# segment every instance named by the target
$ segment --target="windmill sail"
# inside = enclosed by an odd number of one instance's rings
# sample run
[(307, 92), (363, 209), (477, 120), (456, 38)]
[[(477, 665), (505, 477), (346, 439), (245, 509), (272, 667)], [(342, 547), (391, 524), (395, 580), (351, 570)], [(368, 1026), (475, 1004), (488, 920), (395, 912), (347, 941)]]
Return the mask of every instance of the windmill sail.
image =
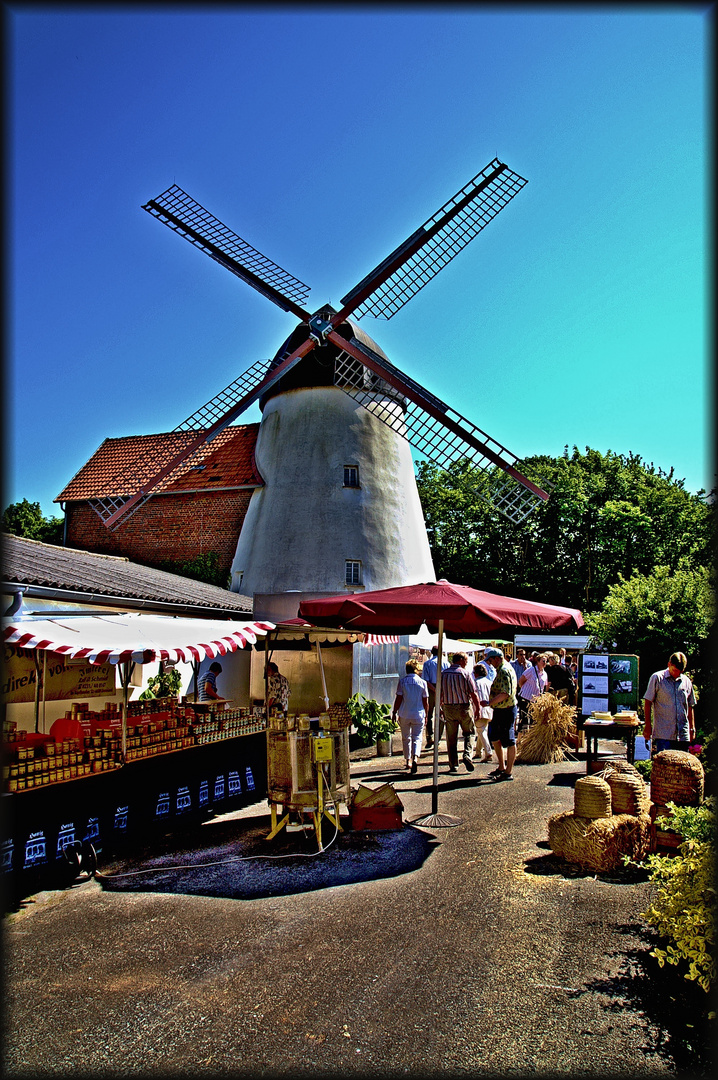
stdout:
[(92, 499), (91, 504), (107, 528), (113, 531), (145, 502), (163, 481), (170, 483), (176, 474), (199, 462), (206, 452), (207, 446), (220, 432), (238, 419), (240, 415), (314, 347), (315, 343), (311, 338), (282, 359), (276, 367), (268, 359), (257, 362), (241, 376), (175, 428), (173, 431), (186, 433), (188, 437), (182, 448), (169, 455), (157, 451), (143, 460), (141, 471), (117, 479), (122, 485), (122, 492), (103, 499)]
[(264, 256), (211, 214), (175, 184), (155, 199), (149, 200), (143, 208), (253, 287), (284, 310), (289, 311), (303, 319), (307, 313), (297, 305), (306, 304), (311, 288)]
[[(492, 481), (477, 493), (511, 522), (518, 524), (541, 502), (548, 499), (549, 495), (520, 472), (518, 458), (498, 442), (401, 372), (354, 337), (337, 357), (335, 364), (335, 384), (404, 438), (420, 453), (447, 472), (460, 461), (468, 460)], [(405, 406), (395, 401), (387, 402), (377, 393), (380, 382), (387, 382), (407, 398)], [(497, 479), (496, 470), (501, 470), (502, 476)]]
[(495, 159), (462, 188), (413, 234), (342, 299), (342, 318), (351, 313), (358, 319), (367, 314), (388, 320), (435, 276), (499, 213), (528, 181)]
[[(310, 315), (304, 308), (310, 288), (257, 251), (175, 184), (142, 207), (307, 326), (307, 339), (272, 369), (262, 360), (175, 429), (188, 434), (187, 444), (167, 458), (145, 459), (140, 473), (122, 479), (105, 498), (91, 501), (107, 528), (114, 529), (149, 497), (158, 486), (202, 455), (208, 442), (238, 418), (244, 410), (317, 345), (330, 340), (348, 358), (340, 364), (340, 385), (359, 400), (368, 369), (386, 379), (412, 402), (398, 427), (419, 451), (446, 469), (461, 453), (487, 472), (496, 466), (506, 474), (504, 490), (497, 494), (492, 483), (492, 502), (513, 521), (520, 521), (547, 494), (520, 474), (513, 454), (355, 340), (348, 342), (335, 331), (351, 314), (389, 319), (469, 243), (528, 182), (495, 158), (342, 299), (340, 311)], [(372, 411), (373, 398), (361, 402)], [(361, 384), (351, 387), (350, 375)]]

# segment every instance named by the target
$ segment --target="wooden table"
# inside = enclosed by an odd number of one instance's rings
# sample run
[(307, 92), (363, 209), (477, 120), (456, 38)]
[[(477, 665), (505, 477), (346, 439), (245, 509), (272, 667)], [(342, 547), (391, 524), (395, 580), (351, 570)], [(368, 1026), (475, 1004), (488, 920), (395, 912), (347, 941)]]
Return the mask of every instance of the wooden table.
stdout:
[(639, 724), (614, 723), (595, 723), (588, 719), (578, 724), (578, 730), (583, 730), (586, 737), (586, 775), (590, 774), (592, 770), (592, 763), (598, 760), (598, 739), (626, 740), (627, 747), (626, 760), (633, 765), (635, 757), (635, 741), (639, 728)]

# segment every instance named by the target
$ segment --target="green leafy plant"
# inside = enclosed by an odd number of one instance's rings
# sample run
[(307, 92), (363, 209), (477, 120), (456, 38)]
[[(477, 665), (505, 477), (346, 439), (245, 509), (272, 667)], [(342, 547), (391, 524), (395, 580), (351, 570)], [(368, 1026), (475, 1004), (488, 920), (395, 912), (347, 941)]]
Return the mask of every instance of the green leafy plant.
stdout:
[(695, 981), (708, 993), (715, 982), (715, 891), (714, 872), (715, 850), (715, 800), (709, 797), (700, 807), (678, 807), (672, 803), (668, 804), (669, 816), (657, 819), (659, 824), (681, 834), (684, 838), (677, 856), (650, 855), (646, 861), (651, 879), (657, 887), (656, 899), (641, 917), (668, 941), (665, 947), (657, 947), (651, 951), (661, 967), (665, 964), (679, 965), (687, 962), (688, 968), (684, 978)]
[(139, 700), (149, 700), (158, 698), (173, 697), (178, 696), (181, 685), (181, 676), (179, 671), (175, 668), (161, 670), (157, 675), (149, 678), (147, 687), (145, 691), (139, 695)]
[(354, 724), (360, 736), (370, 743), (376, 740), (388, 740), (396, 729), (396, 724), (391, 715), (391, 706), (366, 697), (361, 692), (350, 697), (347, 703), (347, 708)]
[(652, 769), (652, 760), (651, 758), (643, 760), (634, 760), (634, 766), (646, 782), (650, 781)]

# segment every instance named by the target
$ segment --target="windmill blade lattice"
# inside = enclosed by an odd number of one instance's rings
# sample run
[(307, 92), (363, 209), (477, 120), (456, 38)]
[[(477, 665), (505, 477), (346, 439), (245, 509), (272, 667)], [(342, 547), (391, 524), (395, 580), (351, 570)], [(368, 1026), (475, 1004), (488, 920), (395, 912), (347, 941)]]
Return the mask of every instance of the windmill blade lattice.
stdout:
[[(342, 351), (335, 361), (335, 384), (394, 431), (404, 437), (416, 450), (445, 471), (449, 471), (460, 461), (468, 460), (485, 475), (493, 477), (489, 493), (479, 490), (480, 497), (514, 524), (520, 524), (537, 505), (548, 498), (548, 494), (524, 477), (519, 470), (520, 460), (502, 445), (383, 359), (376, 357), (378, 365), (390, 378), (391, 384), (402, 391), (407, 399), (405, 405), (384, 396), (381, 384), (382, 376), (359, 363), (355, 356)], [(355, 339), (349, 343), (369, 358), (370, 350)], [(497, 479), (496, 470), (501, 470), (504, 474)]]
[(284, 270), (259, 252), (211, 214), (176, 184), (142, 207), (157, 218), (285, 310), (294, 312), (302, 319), (306, 314), (297, 305), (306, 304), (311, 288)]
[[(346, 310), (351, 308), (354, 300), (359, 300), (352, 313), (357, 319), (367, 314), (388, 320), (435, 276), (499, 213), (528, 181), (495, 159), (461, 189), (413, 234), (340, 301)], [(374, 277), (378, 277), (381, 283), (363, 300), (361, 295)], [(389, 269), (396, 266), (385, 278), (382, 274), (383, 268)]]
[(155, 444), (132, 475), (118, 468), (115, 483), (122, 486), (122, 493), (107, 498), (90, 500), (90, 504), (104, 523), (114, 517), (136, 493), (145, 488), (144, 495), (108, 528), (113, 531), (130, 518), (153, 494), (161, 480), (167, 485), (183, 472), (199, 464), (209, 452), (212, 439), (232, 423), (251, 404), (246, 399), (265, 381), (271, 361), (265, 358), (257, 362), (183, 422), (174, 428), (172, 434), (185, 433), (187, 437), (178, 451), (176, 439), (171, 444), (171, 450)]

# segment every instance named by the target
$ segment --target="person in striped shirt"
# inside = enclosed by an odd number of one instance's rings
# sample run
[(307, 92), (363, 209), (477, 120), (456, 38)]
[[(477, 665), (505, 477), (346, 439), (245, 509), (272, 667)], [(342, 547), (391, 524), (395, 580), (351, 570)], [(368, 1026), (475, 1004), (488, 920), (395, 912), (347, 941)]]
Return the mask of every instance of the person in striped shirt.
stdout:
[(464, 744), (462, 760), (467, 771), (474, 771), (473, 757), (476, 739), (476, 732), (471, 710), (472, 704), (477, 717), (480, 713), (481, 705), (473, 674), (467, 670), (468, 658), (466, 653), (461, 652), (451, 655), (452, 664), (441, 674), (441, 710), (445, 724), (447, 749), (449, 761), (449, 773), (458, 773), (458, 740), (459, 728), (463, 732)]

